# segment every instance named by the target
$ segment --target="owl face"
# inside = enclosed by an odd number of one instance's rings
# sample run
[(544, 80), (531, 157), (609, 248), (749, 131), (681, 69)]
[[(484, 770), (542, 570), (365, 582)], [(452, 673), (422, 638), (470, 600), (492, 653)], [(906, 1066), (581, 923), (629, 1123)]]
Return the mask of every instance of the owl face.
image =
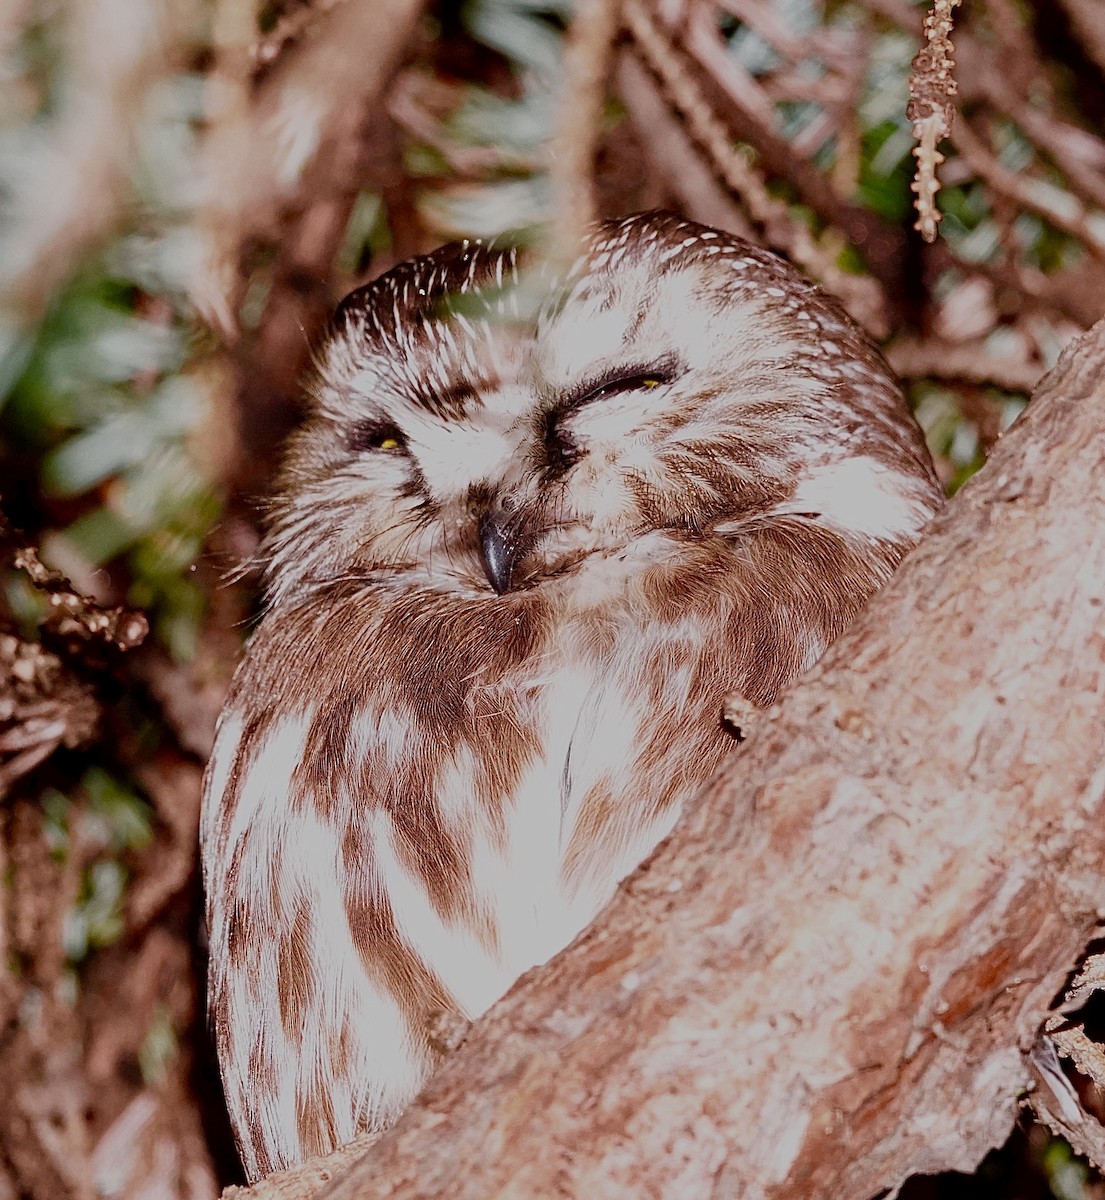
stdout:
[(833, 522), (824, 500), (843, 467), (852, 510), (871, 505), (888, 538), (915, 524), (932, 491), (920, 488), (914, 512), (896, 477), (906, 428), (909, 475), (925, 460), (887, 373), (836, 306), (773, 256), (712, 230), (653, 215), (602, 226), (564, 281), (525, 268), (515, 252), (465, 243), (411, 261), (346, 299), (319, 365), (312, 415), (291, 446), (270, 542), (272, 603), (294, 602), (339, 579), (386, 578), (390, 587), (411, 586), (475, 597), (557, 587), (570, 577), (609, 577), (661, 560), (689, 540), (726, 537), (778, 511)]

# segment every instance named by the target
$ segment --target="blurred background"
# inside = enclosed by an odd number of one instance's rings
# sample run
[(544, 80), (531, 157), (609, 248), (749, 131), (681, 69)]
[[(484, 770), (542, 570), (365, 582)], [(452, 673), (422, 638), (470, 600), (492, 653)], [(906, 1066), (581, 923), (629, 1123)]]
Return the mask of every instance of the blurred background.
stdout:
[[(1066, 342), (1105, 313), (1105, 10), (1102, 0), (970, 0), (957, 16), (957, 121), (942, 150), (939, 239), (927, 245), (914, 229), (909, 78), (926, 8), (909, 0), (625, 0), (595, 5), (577, 22), (567, 0), (0, 0), (0, 496), (4, 561), (0, 586), (0, 1050), (0, 1198), (208, 1198), (241, 1177), (226, 1125), (202, 1009), (203, 941), (195, 845), (201, 777), (222, 696), (257, 603), (255, 580), (235, 568), (250, 557), (281, 440), (299, 416), (299, 383), (334, 305), (350, 287), (454, 236), (534, 237), (549, 224), (662, 206), (758, 240), (827, 284), (879, 341), (905, 382), (950, 493), (975, 471)], [(1027, 1121), (976, 1175), (910, 1181), (903, 1197), (1101, 1198), (1105, 1187), (1064, 1145)]]

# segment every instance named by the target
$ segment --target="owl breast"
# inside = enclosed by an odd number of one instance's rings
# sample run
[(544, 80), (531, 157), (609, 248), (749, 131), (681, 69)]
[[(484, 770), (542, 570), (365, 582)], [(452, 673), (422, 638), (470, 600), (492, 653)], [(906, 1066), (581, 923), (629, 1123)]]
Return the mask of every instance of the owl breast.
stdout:
[[(600, 228), (585, 260), (534, 321), (502, 300), (516, 262), (509, 254), (460, 245), (404, 266), (346, 302), (326, 353), (311, 416), (292, 446), (268, 541), (268, 607), (233, 682), (207, 775), (201, 835), (210, 945), (209, 1004), (231, 1120), (250, 1179), (393, 1122), (441, 1059), (443, 1023), (480, 1015), (526, 970), (558, 953), (582, 931), (737, 746), (720, 718), (728, 694), (765, 706), (819, 656), (893, 570), (940, 501), (929, 459), (886, 365), (834, 304), (770, 255), (713, 231), (655, 213)], [(458, 293), (467, 303), (452, 317), (441, 312)], [(490, 285), (486, 321), (471, 315)]]

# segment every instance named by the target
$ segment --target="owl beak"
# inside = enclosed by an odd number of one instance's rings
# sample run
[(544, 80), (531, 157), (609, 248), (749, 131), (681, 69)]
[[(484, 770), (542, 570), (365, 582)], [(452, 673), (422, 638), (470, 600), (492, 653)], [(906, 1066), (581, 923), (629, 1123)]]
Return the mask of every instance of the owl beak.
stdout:
[(501, 595), (510, 590), (514, 569), (525, 551), (525, 542), (519, 535), (517, 521), (512, 519), (512, 514), (501, 509), (484, 513), (479, 525), (479, 535), (482, 561), (486, 575), (496, 593)]

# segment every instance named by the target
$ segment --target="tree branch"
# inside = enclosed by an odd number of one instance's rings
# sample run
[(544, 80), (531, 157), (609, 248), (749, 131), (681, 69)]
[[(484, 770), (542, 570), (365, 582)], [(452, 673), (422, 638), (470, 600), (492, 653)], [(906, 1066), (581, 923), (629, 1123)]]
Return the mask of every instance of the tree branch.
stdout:
[(1105, 74), (1105, 15), (1094, 0), (1060, 0), (1066, 12), (1074, 33), (1083, 47), (1086, 53), (1101, 69)]
[[(5, 219), (0, 234), (0, 298), (7, 320), (29, 329), (43, 316), (54, 294), (90, 249), (113, 228), (129, 192), (127, 165), (140, 135), (140, 116), (146, 109), (149, 97), (167, 71), (185, 57), (189, 24), (199, 16), (191, 4), (149, 0), (76, 0), (55, 15), (53, 36), (65, 39), (67, 69), (64, 87), (57, 86), (48, 113), (20, 158), (20, 170), (6, 173)], [(13, 43), (21, 14), (0, 13), (0, 42)], [(4, 69), (10, 80), (18, 77), (12, 57)]]
[(588, 0), (578, 5), (567, 35), (557, 124), (549, 147), (549, 172), (553, 203), (551, 249), (553, 258), (569, 265), (579, 253), (587, 226), (598, 217), (594, 188), (594, 161), (602, 129), (604, 105), (612, 58), (612, 46), (620, 22), (620, 0)]
[[(831, 252), (820, 246), (808, 228), (793, 216), (787, 204), (770, 193), (764, 176), (730, 140), (728, 111), (712, 106), (703, 87), (707, 64), (691, 57), (675, 44), (668, 30), (641, 0), (623, 0), (624, 21), (645, 66), (654, 74), (673, 108), (680, 114), (690, 139), (732, 196), (738, 200), (754, 226), (763, 231), (763, 240), (770, 248), (781, 249), (798, 265), (832, 289), (853, 317), (877, 338), (887, 334), (887, 296), (874, 277), (854, 275), (840, 268)], [(755, 143), (763, 153), (763, 145), (758, 139)]]
[(618, 90), (638, 131), (650, 172), (663, 180), (664, 185), (678, 201), (680, 210), (695, 220), (754, 239), (754, 231), (745, 213), (720, 184), (678, 118), (669, 107), (654, 79), (630, 50), (624, 50), (618, 57), (616, 78)]
[(211, 90), (209, 125), (203, 148), (201, 174), (206, 188), (197, 223), (204, 238), (203, 264), (192, 283), (193, 298), (201, 311), (230, 341), (237, 337), (237, 311), (244, 282), (241, 259), (252, 239), (277, 239), (289, 213), (303, 210), (313, 196), (334, 189), (333, 173), (341, 148), (354, 144), (392, 76), (421, 13), (422, 0), (378, 0), (370, 5), (349, 0), (325, 10), (303, 38), (274, 62), (252, 87), (237, 77), (253, 56), (247, 29), (234, 29), (226, 36), (223, 76)]

